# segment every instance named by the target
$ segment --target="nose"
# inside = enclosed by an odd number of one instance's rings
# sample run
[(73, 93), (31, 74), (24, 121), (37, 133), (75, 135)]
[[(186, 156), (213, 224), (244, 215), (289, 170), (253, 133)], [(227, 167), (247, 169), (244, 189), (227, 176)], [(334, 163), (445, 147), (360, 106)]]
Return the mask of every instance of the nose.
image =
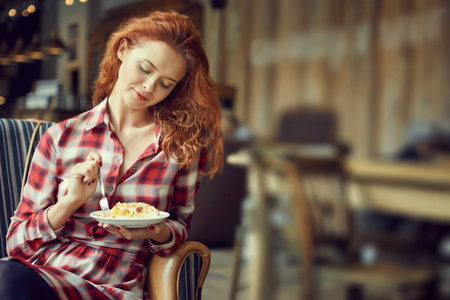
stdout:
[(143, 83), (143, 88), (148, 92), (153, 92), (155, 83), (157, 79), (152, 76), (148, 77)]

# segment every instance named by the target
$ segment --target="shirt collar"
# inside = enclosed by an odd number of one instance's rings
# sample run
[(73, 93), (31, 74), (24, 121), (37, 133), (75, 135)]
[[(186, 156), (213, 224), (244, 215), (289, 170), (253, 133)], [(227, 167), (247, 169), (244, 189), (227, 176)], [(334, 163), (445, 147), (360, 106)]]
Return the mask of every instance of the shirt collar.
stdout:
[[(90, 130), (100, 125), (105, 124), (110, 130), (110, 119), (109, 112), (107, 108), (108, 100), (107, 96), (103, 101), (96, 106), (92, 108), (88, 118), (87, 123), (86, 130)], [(156, 122), (156, 142), (157, 148), (160, 148), (163, 136), (162, 135), (161, 128), (158, 122)]]
[(87, 123), (86, 130), (90, 130), (102, 124), (105, 124), (109, 129), (109, 125), (110, 121), (109, 114), (107, 108), (108, 98), (105, 98), (103, 101), (96, 106), (92, 108), (88, 118)]

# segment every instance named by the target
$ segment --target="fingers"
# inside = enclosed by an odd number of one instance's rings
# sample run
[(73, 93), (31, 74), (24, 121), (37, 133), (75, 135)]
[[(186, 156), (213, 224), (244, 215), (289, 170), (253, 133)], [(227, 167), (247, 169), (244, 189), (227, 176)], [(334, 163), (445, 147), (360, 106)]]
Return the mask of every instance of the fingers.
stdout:
[(71, 175), (78, 179), (79, 179), (88, 184), (93, 183), (94, 183), (97, 178), (98, 174), (98, 164), (96, 160), (90, 160), (92, 161), (88, 161), (81, 163), (79, 163), (74, 166), (71, 171)]
[(98, 175), (98, 163), (95, 161), (90, 161), (84, 163), (83, 167), (85, 171), (84, 179), (83, 180), (84, 182), (89, 184), (94, 183)]
[(133, 239), (133, 233), (129, 230), (123, 226), (119, 225), (115, 226), (109, 224), (99, 223), (99, 226), (103, 227), (106, 230), (114, 235), (119, 238), (122, 238), (130, 240)]
[[(118, 238), (121, 238), (130, 240), (134, 240), (147, 239), (151, 237), (148, 228), (134, 228), (130, 229), (125, 227), (121, 225), (113, 225), (102, 223), (98, 223), (98, 226), (103, 228)], [(162, 229), (157, 229), (158, 231), (162, 231)], [(154, 227), (157, 228), (157, 226)]]
[(156, 235), (160, 233), (165, 229), (166, 225), (166, 221), (163, 221), (157, 224), (151, 225), (148, 228), (149, 231)]
[[(99, 226), (103, 227), (106, 230), (114, 235), (119, 238), (124, 238), (124, 237), (120, 232), (118, 228), (114, 226), (109, 224), (99, 223)], [(100, 225), (101, 224), (103, 225)]]
[(93, 151), (90, 151), (85, 161), (85, 165), (87, 168), (84, 180), (82, 180), (86, 183), (94, 183), (97, 177), (98, 177), (98, 171), (100, 166), (101, 168), (102, 164), (102, 157), (97, 153)]
[(129, 230), (123, 226), (122, 225), (118, 225), (115, 227), (118, 232), (119, 233), (125, 238), (130, 240), (133, 239), (133, 233)]
[(98, 226), (103, 228), (118, 238), (129, 239), (127, 240), (147, 239), (155, 237), (159, 235), (164, 231), (167, 226), (167, 222), (165, 220), (157, 224), (151, 225), (149, 227), (129, 229), (121, 225), (112, 225), (104, 223), (98, 223)]
[(91, 150), (87, 157), (85, 161), (85, 162), (92, 161), (96, 161), (98, 165), (97, 167), (100, 166), (101, 168), (102, 164), (102, 157), (97, 153)]
[(98, 170), (102, 163), (102, 157), (97, 153), (91, 150), (85, 161), (86, 162), (79, 163), (74, 166), (71, 172), (77, 179), (81, 179), (85, 183), (90, 184), (95, 183), (98, 176)]

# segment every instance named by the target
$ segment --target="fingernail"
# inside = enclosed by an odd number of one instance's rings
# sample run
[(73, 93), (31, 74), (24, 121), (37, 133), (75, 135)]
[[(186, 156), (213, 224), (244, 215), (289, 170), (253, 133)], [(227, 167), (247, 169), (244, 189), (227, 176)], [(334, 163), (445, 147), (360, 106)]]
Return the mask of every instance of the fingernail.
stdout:
[(155, 228), (155, 226), (151, 225), (147, 228), (151, 231), (153, 231)]
[(99, 166), (102, 167), (102, 162), (101, 163), (100, 161)]
[(117, 226), (115, 227), (119, 230), (121, 230), (121, 228)]
[(94, 179), (90, 182), (92, 183), (95, 183), (96, 179)]

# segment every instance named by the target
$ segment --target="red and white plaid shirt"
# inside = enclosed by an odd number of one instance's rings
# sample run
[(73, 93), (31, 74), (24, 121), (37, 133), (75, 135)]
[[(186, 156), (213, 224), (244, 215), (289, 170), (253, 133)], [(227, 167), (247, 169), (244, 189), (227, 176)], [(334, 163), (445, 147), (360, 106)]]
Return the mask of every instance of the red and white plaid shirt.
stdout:
[[(44, 134), (35, 153), (21, 201), (12, 221), (7, 238), (7, 249), (11, 259), (18, 259), (36, 269), (53, 288), (61, 299), (148, 299), (148, 295), (143, 292), (147, 272), (143, 264), (149, 252), (164, 255), (170, 253), (183, 241), (187, 239), (190, 221), (194, 211), (194, 200), (206, 163), (207, 149), (201, 150), (196, 161), (186, 170), (180, 170), (175, 160), (171, 158), (168, 163), (160, 146), (161, 138), (159, 125), (155, 139), (146, 149), (139, 158), (118, 181), (119, 169), (123, 159), (123, 147), (111, 129), (106, 100), (91, 110), (53, 126)], [(55, 232), (51, 227), (47, 218), (47, 209), (67, 193), (70, 171), (74, 165), (85, 160), (91, 150), (95, 151), (102, 156), (101, 175), (104, 179), (106, 194), (111, 208), (118, 202), (145, 202), (171, 214), (166, 223), (172, 232), (172, 241), (163, 245), (156, 245), (147, 240), (132, 240), (120, 239), (98, 226), (98, 222), (89, 216), (91, 212), (100, 210), (99, 200), (101, 195), (99, 184), (95, 194), (73, 214), (62, 229)]]

